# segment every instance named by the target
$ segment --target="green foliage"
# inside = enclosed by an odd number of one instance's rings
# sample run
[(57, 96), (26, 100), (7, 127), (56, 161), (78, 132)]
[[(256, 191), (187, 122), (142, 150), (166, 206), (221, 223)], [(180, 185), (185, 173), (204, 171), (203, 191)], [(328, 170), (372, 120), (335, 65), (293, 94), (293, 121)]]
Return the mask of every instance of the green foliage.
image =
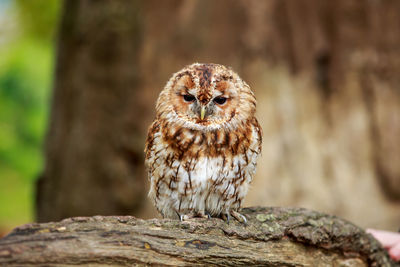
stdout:
[(18, 19), (22, 29), (25, 35), (45, 41), (51, 40), (55, 34), (57, 24), (59, 19), (60, 1), (58, 0), (16, 0), (17, 11), (18, 15)]
[(13, 33), (5, 34), (5, 43), (0, 44), (0, 180), (0, 227), (9, 227), (33, 220), (32, 215), (34, 182), (43, 167), (42, 148), (48, 114), (52, 81), (54, 54), (54, 34), (58, 23), (60, 0), (17, 0), (12, 7), (16, 16), (12, 17), (18, 26), (18, 34)]

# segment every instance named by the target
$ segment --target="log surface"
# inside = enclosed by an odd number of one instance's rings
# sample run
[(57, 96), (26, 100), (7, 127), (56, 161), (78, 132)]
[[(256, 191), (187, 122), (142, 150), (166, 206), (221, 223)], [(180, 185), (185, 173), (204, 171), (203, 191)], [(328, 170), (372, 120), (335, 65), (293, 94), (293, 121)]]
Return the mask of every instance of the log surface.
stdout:
[(255, 207), (242, 209), (242, 213), (248, 218), (248, 224), (244, 225), (234, 221), (227, 223), (218, 218), (206, 219), (193, 219), (183, 222), (167, 219), (158, 219), (144, 220), (129, 216), (102, 216), (69, 218), (59, 222), (24, 225), (15, 229), (7, 236), (0, 240), (0, 265), (58, 265), (62, 266), (81, 265), (99, 266), (104, 265), (116, 265), (199, 266), (203, 265), (214, 266), (375, 266), (398, 266), (389, 257), (387, 253), (373, 237), (360, 228), (340, 218), (300, 208), (267, 208)]

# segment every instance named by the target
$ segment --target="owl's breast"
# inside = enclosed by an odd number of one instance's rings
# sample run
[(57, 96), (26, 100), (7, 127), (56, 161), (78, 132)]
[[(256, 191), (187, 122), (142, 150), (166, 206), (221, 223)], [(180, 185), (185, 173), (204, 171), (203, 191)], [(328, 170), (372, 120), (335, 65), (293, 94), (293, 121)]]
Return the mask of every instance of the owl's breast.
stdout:
[(204, 156), (213, 158), (222, 155), (229, 157), (245, 153), (251, 147), (252, 139), (256, 138), (253, 125), (249, 122), (248, 122), (233, 130), (222, 128), (209, 131), (202, 131), (170, 125), (163, 125), (162, 130), (161, 128), (163, 141), (169, 148), (173, 150), (179, 159), (190, 158), (198, 158)]
[(216, 215), (223, 210), (231, 208), (238, 208), (247, 191), (248, 186), (255, 171), (257, 157), (260, 152), (261, 136), (257, 124), (249, 124), (249, 131), (227, 131), (223, 129), (219, 131), (202, 132), (184, 128), (177, 128), (169, 127), (165, 129), (158, 124), (154, 124), (154, 133), (148, 143), (146, 150), (146, 162), (149, 167), (149, 175), (151, 182), (151, 189), (149, 194), (162, 214), (170, 216), (175, 215), (174, 211), (191, 210), (204, 210)]
[(188, 183), (190, 185), (196, 184), (201, 187), (206, 186), (204, 182), (212, 182), (215, 186), (226, 181), (233, 183), (238, 184), (243, 180), (251, 181), (255, 169), (257, 157), (260, 152), (261, 137), (256, 124), (248, 123), (241, 129), (234, 131), (223, 129), (205, 132), (192, 130), (185, 128), (177, 128), (171, 127), (161, 130), (162, 145), (164, 144), (162, 151), (164, 162), (172, 170), (171, 174), (176, 182)]

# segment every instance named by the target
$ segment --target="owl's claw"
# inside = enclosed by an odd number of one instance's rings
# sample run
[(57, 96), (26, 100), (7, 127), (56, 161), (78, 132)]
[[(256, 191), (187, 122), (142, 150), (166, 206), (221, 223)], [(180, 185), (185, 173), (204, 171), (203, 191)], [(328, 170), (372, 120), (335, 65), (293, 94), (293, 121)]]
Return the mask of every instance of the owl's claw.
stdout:
[(190, 215), (186, 214), (180, 214), (177, 210), (176, 213), (178, 215), (179, 219), (181, 222), (192, 218), (195, 216), (188, 214)]
[(180, 214), (180, 213), (176, 211), (177, 216), (178, 214), (179, 219), (181, 222), (185, 220), (183, 219), (185, 219), (183, 214)]
[(181, 222), (187, 220), (195, 218), (204, 218), (211, 219), (211, 215), (207, 212), (208, 213), (201, 212), (185, 214), (180, 214), (177, 210), (176, 213), (178, 216)]
[(222, 219), (227, 222), (228, 225), (230, 221), (230, 214), (228, 213), (222, 213), (221, 216)]
[(246, 225), (247, 225), (247, 218), (245, 216), (234, 210), (231, 210), (230, 213), (232, 216), (233, 217), (238, 221)]
[(211, 219), (212, 218), (211, 214), (207, 211), (201, 211), (197, 213), (197, 217), (208, 219)]
[(230, 216), (234, 217), (237, 221), (246, 225), (247, 225), (247, 218), (245, 216), (234, 210), (229, 211), (231, 212), (223, 213), (221, 214), (221, 218), (229, 224), (230, 220)]

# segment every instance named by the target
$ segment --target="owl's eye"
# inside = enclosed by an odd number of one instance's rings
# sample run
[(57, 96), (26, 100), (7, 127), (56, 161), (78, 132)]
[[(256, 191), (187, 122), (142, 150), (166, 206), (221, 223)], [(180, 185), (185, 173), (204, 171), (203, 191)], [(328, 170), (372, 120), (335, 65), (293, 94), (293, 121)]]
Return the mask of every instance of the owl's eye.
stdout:
[(195, 99), (196, 98), (192, 95), (188, 94), (184, 95), (183, 96), (184, 100), (187, 102), (193, 102)]
[(227, 99), (226, 97), (218, 96), (219, 97), (215, 97), (213, 100), (214, 102), (220, 105), (224, 104), (225, 103)]

